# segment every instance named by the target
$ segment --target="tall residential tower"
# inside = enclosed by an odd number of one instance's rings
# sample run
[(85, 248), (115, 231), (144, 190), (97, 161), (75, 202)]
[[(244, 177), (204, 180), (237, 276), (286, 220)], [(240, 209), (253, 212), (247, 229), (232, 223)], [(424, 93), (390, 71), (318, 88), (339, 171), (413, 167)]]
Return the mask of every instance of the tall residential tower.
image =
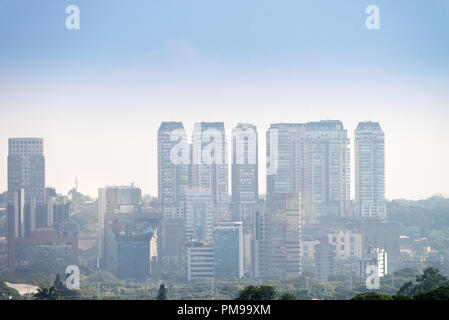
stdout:
[(384, 134), (378, 122), (360, 122), (355, 131), (355, 202), (358, 215), (364, 220), (386, 220), (385, 182), (385, 145)]

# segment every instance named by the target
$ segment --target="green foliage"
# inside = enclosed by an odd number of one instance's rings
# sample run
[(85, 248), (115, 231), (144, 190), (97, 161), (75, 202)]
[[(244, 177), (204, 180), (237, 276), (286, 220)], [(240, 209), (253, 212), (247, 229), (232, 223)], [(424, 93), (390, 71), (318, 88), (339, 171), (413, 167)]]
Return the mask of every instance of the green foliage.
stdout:
[(61, 297), (57, 292), (56, 288), (54, 286), (48, 287), (49, 286), (44, 286), (39, 288), (38, 287), (38, 292), (32, 297), (36, 300), (57, 300), (61, 299)]
[(0, 282), (0, 300), (4, 300), (17, 299), (21, 296), (20, 295), (17, 290), (14, 289), (9, 287), (4, 283), (2, 282)]
[(401, 294), (397, 294), (392, 296), (393, 300), (413, 300), (413, 297), (407, 296), (409, 295)]
[(449, 284), (448, 280), (445, 276), (440, 273), (438, 269), (431, 267), (424, 270), (422, 275), (416, 276), (416, 284), (410, 281), (407, 282), (398, 290), (397, 294), (405, 294), (411, 296), (419, 294), (419, 293), (429, 291)]
[(283, 293), (280, 297), (279, 300), (296, 300), (296, 296), (292, 293), (286, 292), (287, 293)]
[(115, 283), (119, 281), (114, 275), (109, 272), (101, 270), (97, 270), (97, 271), (91, 274), (87, 279), (87, 281), (92, 282), (110, 283)]
[(413, 297), (417, 300), (449, 300), (449, 286), (443, 286), (438, 288), (431, 290), (427, 292), (423, 292), (419, 293)]
[(272, 286), (262, 285), (258, 287), (251, 285), (250, 285), (239, 291), (239, 296), (235, 299), (238, 300), (274, 300), (274, 299), (276, 295), (276, 289)]
[(97, 203), (91, 199), (87, 196), (75, 191), (73, 188), (69, 193), (72, 197), (70, 221), (71, 221), (77, 224), (79, 229), (79, 238), (88, 238), (92, 239), (96, 238), (97, 234), (98, 216), (98, 210)]
[(364, 293), (358, 294), (351, 299), (352, 300), (392, 300), (394, 299), (390, 296), (385, 294), (381, 294), (376, 292), (366, 292), (368, 293)]
[(166, 289), (164, 284), (161, 284), (159, 288), (158, 293), (156, 299), (157, 300), (167, 300), (167, 294)]

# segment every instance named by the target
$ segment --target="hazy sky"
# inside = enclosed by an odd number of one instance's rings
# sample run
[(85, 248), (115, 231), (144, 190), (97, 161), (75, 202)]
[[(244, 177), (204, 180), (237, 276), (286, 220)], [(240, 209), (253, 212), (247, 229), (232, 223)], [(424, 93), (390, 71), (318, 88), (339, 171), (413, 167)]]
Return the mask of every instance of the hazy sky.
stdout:
[[(94, 0), (72, 1), (38, 0), (0, 0), (0, 192), (7, 189), (7, 138), (12, 137), (44, 137), (47, 184), (66, 194), (78, 176), (80, 191), (96, 196), (97, 188), (109, 184), (116, 185), (134, 183), (142, 188), (144, 193), (157, 194), (157, 130), (161, 121), (183, 121), (190, 136), (194, 121), (224, 121), (229, 135), (236, 122), (249, 122), (258, 125), (261, 192), (265, 191), (265, 131), (272, 122), (300, 122), (336, 119), (343, 121), (353, 144), (353, 133), (358, 121), (379, 121), (386, 134), (386, 193), (388, 198), (423, 198), (436, 193), (449, 194), (449, 0), (420, 1), (300, 0)], [(365, 8), (372, 4), (380, 6), (380, 30), (365, 29)], [(80, 7), (80, 30), (67, 30), (65, 9), (70, 3)]]

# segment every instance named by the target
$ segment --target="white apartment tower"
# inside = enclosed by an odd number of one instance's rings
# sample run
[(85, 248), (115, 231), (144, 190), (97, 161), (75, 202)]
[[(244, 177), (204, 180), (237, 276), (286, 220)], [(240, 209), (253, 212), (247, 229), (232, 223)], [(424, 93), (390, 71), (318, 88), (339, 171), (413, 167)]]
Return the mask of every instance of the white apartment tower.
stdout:
[(355, 201), (358, 216), (365, 220), (386, 220), (385, 182), (385, 147), (384, 134), (378, 122), (360, 122), (355, 131)]

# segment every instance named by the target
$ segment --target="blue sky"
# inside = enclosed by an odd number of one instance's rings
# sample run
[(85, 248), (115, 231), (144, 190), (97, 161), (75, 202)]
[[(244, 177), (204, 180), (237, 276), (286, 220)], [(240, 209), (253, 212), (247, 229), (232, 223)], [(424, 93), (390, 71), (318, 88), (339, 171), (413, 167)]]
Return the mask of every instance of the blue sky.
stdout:
[[(72, 186), (75, 176), (79, 177), (81, 191), (95, 195), (97, 188), (105, 184), (137, 183), (147, 193), (155, 194), (157, 189), (155, 131), (162, 120), (181, 120), (190, 131), (194, 121), (224, 121), (229, 132), (237, 122), (252, 122), (259, 126), (261, 166), (265, 164), (264, 133), (270, 122), (299, 122), (326, 119), (341, 119), (351, 137), (358, 121), (379, 120), (387, 136), (387, 197), (420, 198), (436, 193), (449, 194), (449, 152), (446, 147), (449, 136), (449, 4), (448, 0), (414, 1), (350, 0), (280, 1), (132, 0), (59, 1), (51, 0), (0, 0), (0, 142), (0, 190), (6, 189), (6, 172), (7, 138), (11, 136), (42, 136), (46, 140), (47, 182), (65, 193)], [(67, 30), (65, 8), (71, 4), (79, 5), (81, 16), (81, 30)], [(380, 30), (367, 30), (365, 7), (374, 4), (380, 7)], [(264, 172), (262, 168), (260, 180), (264, 191)]]

